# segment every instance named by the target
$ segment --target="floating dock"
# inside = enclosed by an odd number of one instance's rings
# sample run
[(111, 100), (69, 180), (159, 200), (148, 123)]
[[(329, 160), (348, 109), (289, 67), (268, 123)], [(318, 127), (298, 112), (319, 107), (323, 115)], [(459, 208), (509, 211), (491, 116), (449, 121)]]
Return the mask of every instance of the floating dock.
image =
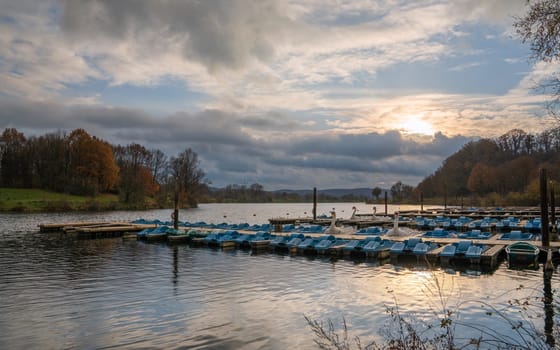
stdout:
[[(38, 225), (41, 233), (60, 232), (70, 237), (80, 239), (87, 239), (121, 237), (128, 239), (134, 239), (136, 233), (145, 229), (158, 227), (154, 224), (135, 224), (124, 222), (72, 222), (68, 223), (48, 224)], [(514, 241), (494, 239), (480, 240), (470, 240), (474, 244), (483, 244), (491, 247), (482, 253), (480, 260), (477, 264), (492, 268), (496, 267), (505, 255), (504, 250), (506, 246)], [(432, 263), (440, 263), (440, 254), (445, 245), (460, 241), (459, 238), (432, 238), (428, 241), (438, 244), (438, 248), (434, 249), (418, 257)], [(193, 245), (210, 245), (202, 237), (194, 235), (186, 238), (187, 235), (179, 235), (176, 240), (170, 238), (169, 242), (174, 244), (187, 243)], [(334, 257), (340, 257), (345, 256), (344, 244), (337, 244), (326, 249), (322, 254)], [(268, 250), (270, 239), (251, 242), (251, 248), (255, 250)], [(342, 234), (337, 234), (335, 238), (343, 240), (358, 240), (365, 239), (368, 235)], [(216, 246), (222, 248), (235, 247), (235, 243), (231, 241), (225, 241)], [(411, 237), (393, 237), (381, 236), (392, 241), (402, 241)], [(550, 248), (557, 252), (560, 246), (560, 242), (550, 242)], [(306, 237), (326, 237), (321, 233), (306, 233)], [(209, 229), (195, 228), (203, 235), (212, 231)], [(276, 236), (286, 236), (291, 233), (275, 232)], [(387, 254), (375, 255), (375, 259), (385, 258)], [(239, 230), (239, 232), (245, 234), (255, 234), (255, 232)], [(541, 247), (540, 241), (531, 241), (531, 243)], [(278, 225), (285, 224), (286, 221), (277, 220)], [(290, 223), (297, 222), (298, 219), (290, 219)], [(404, 256), (396, 256), (396, 258), (404, 258)]]
[(71, 223), (49, 224), (43, 224), (39, 225), (39, 232), (44, 233), (59, 232), (80, 239), (110, 238), (115, 237), (122, 237), (125, 233), (138, 232), (148, 228), (153, 228), (157, 225), (135, 224), (120, 222), (73, 222)]

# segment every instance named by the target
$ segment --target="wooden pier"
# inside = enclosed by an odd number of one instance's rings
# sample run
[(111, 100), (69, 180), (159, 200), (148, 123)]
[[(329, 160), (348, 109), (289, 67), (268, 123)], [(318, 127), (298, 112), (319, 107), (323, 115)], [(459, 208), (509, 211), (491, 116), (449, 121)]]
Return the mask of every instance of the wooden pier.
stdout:
[(157, 225), (135, 224), (120, 222), (74, 222), (72, 223), (48, 224), (43, 224), (39, 225), (39, 231), (43, 233), (60, 232), (72, 237), (80, 239), (90, 239), (101, 238), (122, 237), (125, 233), (138, 232), (147, 228), (153, 228)]
[(506, 246), (507, 245), (501, 244), (492, 245), (489, 249), (482, 253), (480, 263), (487, 266), (493, 267), (497, 265), (499, 260), (499, 257), (502, 252)]

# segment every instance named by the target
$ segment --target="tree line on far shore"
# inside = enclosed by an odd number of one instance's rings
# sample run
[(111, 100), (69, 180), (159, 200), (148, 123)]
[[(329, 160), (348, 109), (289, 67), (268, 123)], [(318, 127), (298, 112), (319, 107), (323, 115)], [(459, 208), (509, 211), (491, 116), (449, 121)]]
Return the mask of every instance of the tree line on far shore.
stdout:
[(558, 190), (560, 178), (560, 128), (553, 128), (537, 134), (531, 134), (519, 129), (514, 129), (495, 139), (483, 139), (467, 143), (459, 151), (447, 158), (439, 168), (431, 175), (425, 178), (413, 191), (413, 195), (417, 197), (422, 193), (425, 198), (446, 197), (455, 204), (466, 198), (474, 204), (479, 205), (537, 205), (539, 201), (539, 172), (541, 168), (547, 169), (549, 180)]
[[(189, 148), (175, 156), (169, 157), (156, 148), (150, 150), (139, 144), (114, 145), (89, 134), (84, 129), (76, 129), (70, 133), (58, 132), (26, 138), (24, 134), (12, 128), (6, 128), (0, 136), (0, 187), (17, 188), (34, 188), (87, 196), (95, 196), (101, 193), (112, 193), (118, 195), (120, 202), (130, 208), (171, 207), (176, 190), (180, 195), (181, 206), (196, 206), (198, 202), (285, 202), (312, 201), (312, 194), (293, 191), (265, 191), (262, 185), (255, 183), (251, 185), (229, 185), (221, 189), (210, 188), (204, 172), (200, 167), (197, 154)], [(319, 201), (364, 201), (372, 198), (379, 203), (386, 190), (392, 203), (419, 203), (421, 195), (427, 203), (446, 199), (450, 205), (537, 205), (539, 198), (539, 168), (547, 168), (551, 182), (560, 182), (560, 127), (533, 135), (518, 129), (514, 129), (495, 139), (482, 139), (468, 143), (460, 150), (446, 159), (436, 171), (414, 187), (398, 181), (387, 190), (373, 187), (370, 198), (351, 194), (339, 197), (319, 192)]]
[(128, 208), (169, 207), (174, 199), (174, 194), (178, 191), (181, 204), (185, 206), (195, 206), (201, 194), (207, 190), (207, 181), (204, 173), (200, 168), (197, 154), (189, 148), (175, 156), (169, 157), (159, 150), (149, 150), (140, 144), (114, 145), (89, 134), (84, 129), (76, 129), (69, 134), (58, 132), (28, 138), (22, 133), (13, 128), (6, 128), (0, 136), (0, 187), (17, 188), (33, 188), (86, 196), (95, 196), (101, 193), (112, 193), (118, 195), (120, 201)]

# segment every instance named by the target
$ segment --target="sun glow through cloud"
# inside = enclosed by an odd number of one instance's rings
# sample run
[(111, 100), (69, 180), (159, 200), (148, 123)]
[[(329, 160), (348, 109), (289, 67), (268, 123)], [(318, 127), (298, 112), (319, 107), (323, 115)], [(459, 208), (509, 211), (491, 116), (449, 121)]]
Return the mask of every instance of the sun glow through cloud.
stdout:
[(435, 132), (431, 124), (423, 120), (421, 116), (413, 115), (409, 115), (411, 116), (407, 116), (401, 124), (400, 127), (403, 133), (410, 135), (432, 136)]

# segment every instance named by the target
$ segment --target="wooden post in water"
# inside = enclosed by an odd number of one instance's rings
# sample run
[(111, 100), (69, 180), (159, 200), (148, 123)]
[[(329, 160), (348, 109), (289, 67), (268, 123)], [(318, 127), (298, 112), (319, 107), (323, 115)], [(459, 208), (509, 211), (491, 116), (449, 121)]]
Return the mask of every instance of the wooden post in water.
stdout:
[(387, 216), (388, 212), (387, 203), (388, 205), (388, 195), (387, 191), (385, 191), (384, 196), (385, 212), (385, 216)]
[(550, 184), (551, 188), (550, 189), (550, 217), (551, 225), (550, 238), (553, 242), (558, 240), (558, 232), (556, 222), (555, 201), (555, 195), (554, 184), (551, 180)]
[(316, 221), (317, 217), (317, 189), (315, 186), (313, 189), (313, 207), (312, 211), (313, 215), (313, 221)]
[(548, 229), (549, 229), (548, 211), (547, 194), (548, 196), (547, 185), (547, 173), (546, 169), (542, 168), (540, 170), (540, 181), (541, 213), (541, 231), (542, 247), (547, 249), (550, 245), (550, 242)]
[(421, 212), (423, 212), (423, 193), (421, 190), (420, 194), (420, 198)]
[(447, 186), (445, 182), (444, 185), (444, 209), (447, 209)]
[(546, 342), (552, 350), (555, 346), (554, 327), (555, 324), (554, 319), (554, 300), (551, 283), (552, 271), (546, 269), (543, 273), (544, 280), (543, 287), (544, 296), (543, 300), (544, 308), (545, 319), (544, 330)]
[(179, 213), (179, 208), (178, 210), (179, 204), (179, 193), (178, 189), (175, 190), (174, 199), (174, 210), (172, 215), (173, 219), (173, 225), (176, 230), (178, 229)]

